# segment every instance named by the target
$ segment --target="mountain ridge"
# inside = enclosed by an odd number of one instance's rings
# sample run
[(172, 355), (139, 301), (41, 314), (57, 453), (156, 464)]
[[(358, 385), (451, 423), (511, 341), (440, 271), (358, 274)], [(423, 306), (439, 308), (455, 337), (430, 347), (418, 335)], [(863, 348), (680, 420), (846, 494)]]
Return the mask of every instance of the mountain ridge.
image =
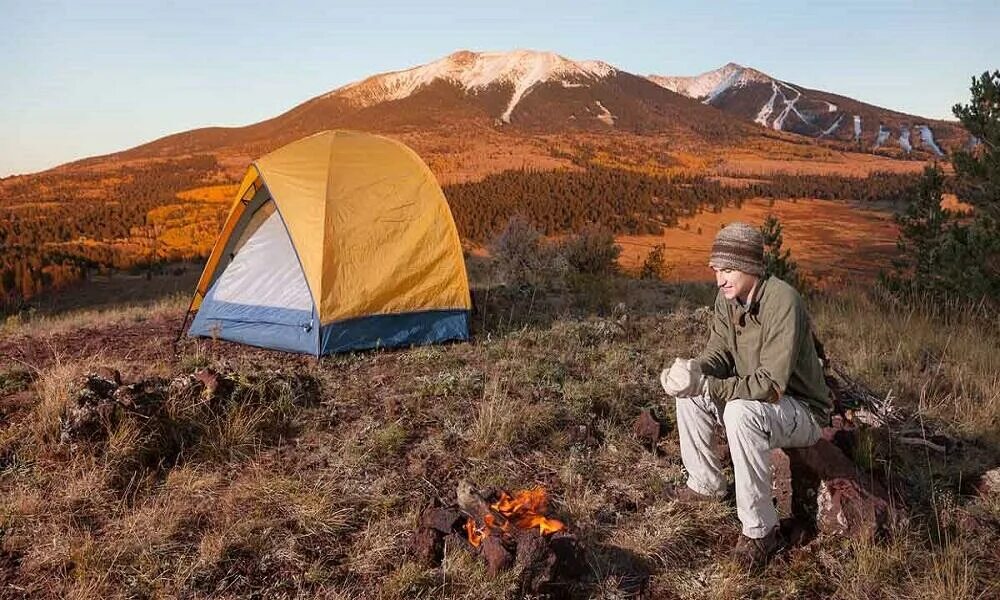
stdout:
[[(884, 146), (895, 131), (898, 147), (907, 154), (914, 150), (913, 134), (920, 138), (919, 147), (937, 157), (945, 155), (937, 142), (945, 139), (952, 147), (961, 143), (961, 129), (958, 124), (909, 114), (860, 101), (848, 96), (812, 89), (785, 81), (753, 68), (731, 62), (719, 68), (692, 76), (667, 76), (652, 74), (647, 76), (651, 81), (671, 90), (771, 129), (819, 138), (829, 137), (857, 143), (862, 148), (877, 149)], [(941, 133), (936, 137), (932, 127)]]

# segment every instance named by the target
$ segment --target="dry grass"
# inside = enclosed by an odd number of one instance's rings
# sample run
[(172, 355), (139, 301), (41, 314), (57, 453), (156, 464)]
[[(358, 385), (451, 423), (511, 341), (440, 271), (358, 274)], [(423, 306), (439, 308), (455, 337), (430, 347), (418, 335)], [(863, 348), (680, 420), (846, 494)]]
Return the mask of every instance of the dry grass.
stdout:
[(11, 316), (6, 319), (0, 328), (0, 340), (4, 336), (43, 336), (81, 329), (101, 329), (124, 323), (139, 323), (174, 314), (186, 308), (190, 300), (190, 293), (177, 293), (157, 300), (97, 309), (84, 309), (48, 315), (43, 314)]
[[(517, 570), (494, 579), (465, 549), (449, 547), (439, 568), (416, 564), (405, 552), (419, 513), (434, 497), (453, 502), (458, 479), (514, 490), (542, 484), (549, 490), (553, 515), (567, 522), (582, 546), (587, 573), (567, 591), (580, 598), (679, 597), (991, 598), (997, 595), (999, 499), (969, 495), (969, 478), (998, 463), (998, 362), (992, 346), (995, 324), (969, 310), (959, 317), (896, 306), (856, 291), (813, 299), (814, 321), (832, 356), (881, 394), (890, 390), (911, 421), (963, 440), (963, 449), (947, 457), (873, 444), (867, 453), (876, 471), (890, 471), (912, 503), (909, 520), (882, 543), (824, 538), (785, 554), (757, 579), (738, 572), (726, 557), (740, 530), (729, 506), (692, 509), (665, 498), (665, 489), (684, 480), (673, 426), (655, 456), (632, 438), (631, 421), (643, 406), (658, 405), (672, 424), (672, 406), (663, 399), (655, 374), (675, 356), (694, 354), (705, 339), (705, 312), (696, 310), (712, 299), (709, 288), (615, 279), (530, 298), (499, 288), (474, 313), (475, 342), (408, 350), (341, 355), (316, 362), (216, 343), (187, 341), (174, 362), (137, 365), (113, 353), (87, 361), (59, 362), (0, 392), (0, 400), (27, 387), (35, 399), (30, 411), (3, 426), (0, 458), (0, 596), (107, 597), (520, 598)], [(230, 400), (212, 403), (198, 394), (171, 393), (157, 419), (124, 418), (110, 425), (99, 440), (71, 445), (58, 443), (59, 418), (75, 380), (98, 363), (147, 374), (178, 374), (204, 365), (234, 374)], [(984, 526), (971, 532), (965, 527), (970, 516)]]

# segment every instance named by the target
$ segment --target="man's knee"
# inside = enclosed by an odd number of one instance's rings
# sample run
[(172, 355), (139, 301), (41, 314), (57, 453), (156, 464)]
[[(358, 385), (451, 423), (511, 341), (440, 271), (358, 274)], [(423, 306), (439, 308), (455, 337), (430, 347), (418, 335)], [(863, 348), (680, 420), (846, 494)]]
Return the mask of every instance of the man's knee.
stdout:
[(713, 413), (706, 405), (705, 399), (701, 396), (691, 396), (693, 397), (678, 396), (675, 400), (675, 411), (678, 417), (687, 416), (700, 418), (711, 417)]
[(766, 431), (759, 410), (759, 402), (751, 400), (734, 400), (727, 403), (724, 410), (723, 419), (727, 432), (733, 432), (750, 429), (761, 431)]

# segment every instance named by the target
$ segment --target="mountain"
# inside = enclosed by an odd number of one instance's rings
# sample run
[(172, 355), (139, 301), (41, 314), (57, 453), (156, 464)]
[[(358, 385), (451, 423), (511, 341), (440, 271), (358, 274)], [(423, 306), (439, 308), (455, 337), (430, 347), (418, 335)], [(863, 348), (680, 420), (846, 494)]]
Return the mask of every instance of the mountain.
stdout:
[(458, 51), (433, 62), (400, 71), (379, 74), (338, 88), (303, 103), (272, 119), (239, 128), (205, 128), (172, 135), (118, 154), (119, 159), (157, 157), (224, 150), (250, 158), (311, 133), (330, 128), (351, 128), (397, 135), (442, 134), (454, 140), (478, 130), (485, 136), (499, 133), (508, 138), (553, 134), (618, 132), (667, 136), (680, 143), (714, 146), (758, 134), (741, 119), (721, 114), (717, 110), (601, 61), (575, 61), (552, 52), (519, 50), (510, 52), (482, 52)]
[(617, 70), (609, 64), (599, 61), (573, 61), (551, 52), (537, 52), (521, 50), (507, 53), (480, 53), (460, 51), (434, 62), (407, 70), (376, 75), (331, 92), (327, 97), (343, 97), (359, 108), (405, 98), (438, 81), (448, 81), (469, 94), (477, 95), (486, 92), (495, 86), (512, 87), (513, 91), (499, 119), (509, 124), (512, 112), (527, 93), (541, 84), (554, 83), (566, 88), (578, 88), (599, 82), (614, 75)]
[(941, 156), (944, 148), (963, 144), (968, 136), (957, 124), (932, 120), (879, 107), (836, 94), (815, 90), (780, 80), (760, 71), (733, 62), (717, 69), (695, 76), (672, 76), (650, 75), (649, 79), (663, 87), (771, 129), (790, 132), (817, 138), (830, 138), (857, 142), (864, 150), (896, 146), (904, 153), (920, 150), (932, 155)]

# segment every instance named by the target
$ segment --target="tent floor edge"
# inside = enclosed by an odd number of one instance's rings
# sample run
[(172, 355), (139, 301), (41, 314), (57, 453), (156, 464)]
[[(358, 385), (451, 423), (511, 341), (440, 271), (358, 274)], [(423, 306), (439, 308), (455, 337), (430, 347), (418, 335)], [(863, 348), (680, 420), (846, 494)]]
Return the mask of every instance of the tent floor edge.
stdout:
[(347, 351), (424, 345), (452, 341), (464, 341), (469, 339), (469, 309), (442, 309), (407, 313), (373, 315), (330, 323), (320, 328), (321, 354), (330, 354)]

